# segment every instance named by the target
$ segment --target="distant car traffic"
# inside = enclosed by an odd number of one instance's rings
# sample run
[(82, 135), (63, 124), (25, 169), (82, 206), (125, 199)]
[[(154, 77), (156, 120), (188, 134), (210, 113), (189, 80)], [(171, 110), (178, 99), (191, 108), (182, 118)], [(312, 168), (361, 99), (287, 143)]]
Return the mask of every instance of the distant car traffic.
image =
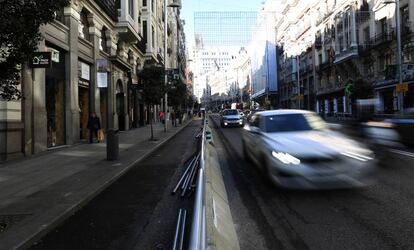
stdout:
[(244, 121), (239, 112), (237, 109), (227, 109), (222, 112), (220, 121), (221, 127), (225, 127), (236, 126), (242, 127), (244, 125)]
[(322, 119), (316, 113), (300, 110), (277, 110), (273, 111), (265, 111), (254, 114), (249, 122), (244, 128), (242, 138), (244, 154), (247, 159), (252, 161), (258, 166), (264, 170), (272, 182), (282, 187), (304, 189), (324, 189), (358, 187), (367, 185), (372, 179), (372, 174), (376, 168), (376, 163), (373, 152), (363, 145), (339, 133), (330, 130)]
[(396, 131), (398, 132), (401, 142), (409, 146), (414, 146), (414, 108), (409, 108), (404, 111), (404, 115), (400, 115), (395, 117), (395, 118), (385, 120), (385, 122), (388, 122), (393, 124)]

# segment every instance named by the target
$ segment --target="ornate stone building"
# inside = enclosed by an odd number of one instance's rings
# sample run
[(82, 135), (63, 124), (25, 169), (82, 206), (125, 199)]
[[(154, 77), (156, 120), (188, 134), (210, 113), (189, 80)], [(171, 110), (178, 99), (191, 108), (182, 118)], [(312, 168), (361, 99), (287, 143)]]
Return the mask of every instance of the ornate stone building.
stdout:
[[(148, 111), (151, 107), (145, 107), (137, 87), (139, 83), (138, 72), (148, 58), (155, 58), (157, 63), (164, 64), (164, 59), (162, 51), (164, 22), (163, 14), (164, 2), (160, 0), (119, 0), (72, 0), (69, 6), (56, 14), (55, 21), (40, 28), (43, 38), (38, 47), (38, 52), (52, 52), (52, 66), (46, 69), (32, 68), (27, 65), (22, 65), (22, 73), (21, 86), (23, 97), (20, 101), (8, 102), (0, 102), (0, 161), (26, 155), (34, 154), (61, 146), (71, 145), (87, 140), (87, 121), (91, 112), (96, 112), (101, 119), (102, 127), (126, 130), (145, 125), (148, 120)], [(177, 36), (169, 35), (169, 41), (177, 41)], [(151, 22), (145, 21), (144, 16), (151, 16)]]

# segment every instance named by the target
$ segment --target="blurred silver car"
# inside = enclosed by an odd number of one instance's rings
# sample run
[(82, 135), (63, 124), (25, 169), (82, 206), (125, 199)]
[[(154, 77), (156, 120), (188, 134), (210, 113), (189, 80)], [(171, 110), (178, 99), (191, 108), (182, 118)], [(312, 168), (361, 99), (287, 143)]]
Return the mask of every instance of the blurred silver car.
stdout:
[(221, 127), (237, 126), (241, 127), (244, 125), (244, 121), (239, 112), (237, 109), (227, 109), (222, 112), (221, 117), (220, 124), (221, 122)]
[(251, 160), (268, 174), (272, 182), (281, 187), (299, 189), (328, 189), (358, 187), (365, 186), (373, 181), (373, 174), (376, 169), (376, 161), (372, 152), (364, 146), (340, 133), (331, 131), (323, 120), (316, 113), (300, 110), (277, 110), (260, 112), (253, 115), (249, 123), (245, 125), (242, 137), (244, 154), (247, 159)]

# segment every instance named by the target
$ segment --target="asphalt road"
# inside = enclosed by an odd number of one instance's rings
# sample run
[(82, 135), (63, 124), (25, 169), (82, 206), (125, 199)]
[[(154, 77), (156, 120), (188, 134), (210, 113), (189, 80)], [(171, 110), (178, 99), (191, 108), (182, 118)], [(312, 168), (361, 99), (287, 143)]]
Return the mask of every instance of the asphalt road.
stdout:
[[(200, 128), (200, 122), (194, 121), (177, 135), (144, 160), (140, 162), (121, 178), (69, 219), (62, 225), (47, 235), (40, 241), (33, 245), (31, 249), (45, 250), (104, 249), (149, 249), (171, 249), (173, 241), (179, 208), (187, 208), (189, 217), (193, 206), (193, 197), (180, 199), (179, 195), (172, 196), (171, 191), (178, 181), (184, 171), (184, 163), (196, 150), (197, 146), (195, 136)], [(191, 220), (187, 216), (187, 236), (190, 230)]]
[(220, 128), (217, 121), (212, 123), (214, 143), (219, 154), (220, 162), (230, 202), (230, 207), (242, 249), (365, 249), (414, 249), (414, 155), (401, 152), (390, 153), (381, 164), (378, 174), (378, 182), (371, 186), (360, 189), (327, 191), (295, 191), (279, 189), (268, 182), (260, 171), (244, 159), (242, 151), (241, 134), (243, 128)]

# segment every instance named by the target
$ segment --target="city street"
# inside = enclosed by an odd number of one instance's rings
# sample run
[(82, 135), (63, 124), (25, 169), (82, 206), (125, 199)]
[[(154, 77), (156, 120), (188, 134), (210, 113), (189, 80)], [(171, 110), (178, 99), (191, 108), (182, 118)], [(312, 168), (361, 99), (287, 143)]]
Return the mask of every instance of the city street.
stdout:
[(185, 207), (190, 214), (193, 204), (193, 196), (182, 198), (178, 195), (171, 196), (171, 191), (181, 176), (184, 163), (197, 149), (195, 137), (200, 127), (199, 121), (194, 121), (177, 135), (142, 161), (136, 164), (128, 173), (113, 184), (60, 226), (31, 247), (31, 249), (47, 250), (60, 249), (171, 249), (173, 243), (178, 210)]
[(243, 128), (221, 128), (217, 115), (209, 126), (214, 127), (213, 132), (215, 146), (218, 152), (229, 199), (232, 214), (240, 243), (241, 249), (414, 249), (414, 184), (412, 180), (414, 176), (414, 161), (413, 154), (401, 152), (391, 154), (380, 166), (378, 174), (378, 181), (375, 185), (360, 189), (324, 191), (295, 191), (279, 189), (268, 182), (263, 174), (254, 166), (245, 160), (242, 152), (241, 133)]

